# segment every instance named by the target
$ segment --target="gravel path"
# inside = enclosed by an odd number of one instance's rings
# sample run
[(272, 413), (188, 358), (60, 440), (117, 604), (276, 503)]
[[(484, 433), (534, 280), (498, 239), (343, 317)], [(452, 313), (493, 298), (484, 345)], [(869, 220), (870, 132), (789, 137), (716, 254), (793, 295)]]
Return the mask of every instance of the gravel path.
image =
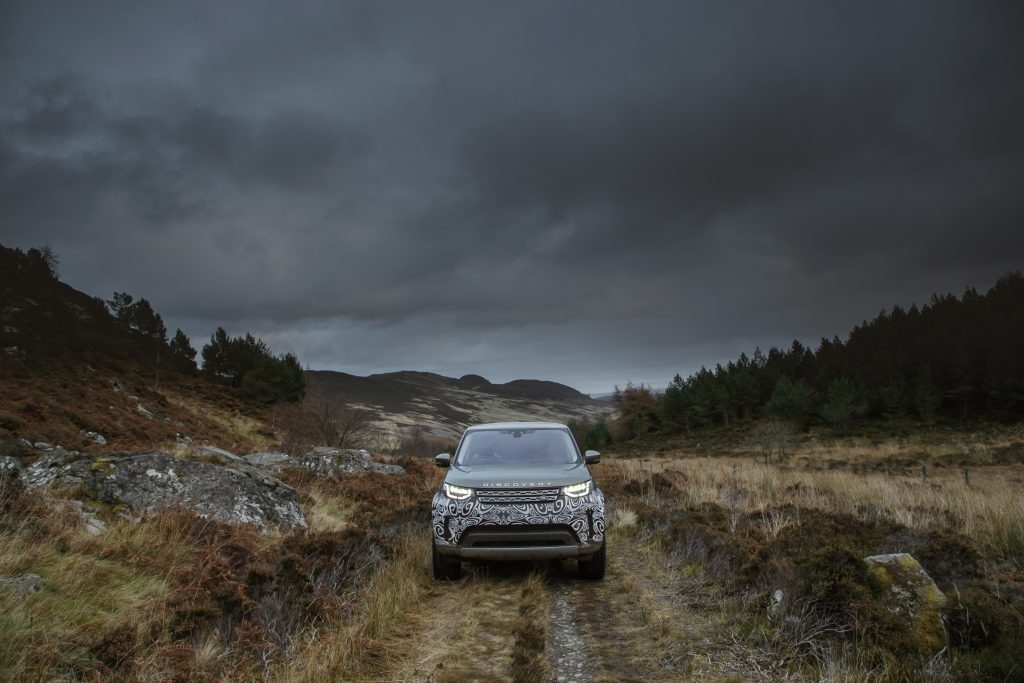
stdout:
[(593, 680), (593, 673), (589, 665), (586, 645), (579, 631), (580, 617), (570, 590), (566, 584), (556, 584), (552, 589), (547, 646), (548, 658), (553, 674), (553, 680), (559, 683), (580, 683)]

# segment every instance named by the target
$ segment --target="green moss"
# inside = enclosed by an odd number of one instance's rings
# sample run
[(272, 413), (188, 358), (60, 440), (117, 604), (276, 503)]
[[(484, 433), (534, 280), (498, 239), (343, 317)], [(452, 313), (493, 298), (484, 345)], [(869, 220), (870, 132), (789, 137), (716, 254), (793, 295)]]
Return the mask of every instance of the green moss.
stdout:
[(108, 458), (99, 458), (90, 464), (90, 471), (97, 473), (104, 477), (109, 477), (116, 473), (116, 467)]
[(908, 627), (908, 645), (919, 654), (928, 656), (948, 646), (948, 639), (939, 611), (947, 604), (947, 599), (915, 559), (910, 554), (897, 554), (884, 561), (869, 558), (868, 565), (872, 577), (885, 589), (884, 600), (889, 611), (903, 619)]

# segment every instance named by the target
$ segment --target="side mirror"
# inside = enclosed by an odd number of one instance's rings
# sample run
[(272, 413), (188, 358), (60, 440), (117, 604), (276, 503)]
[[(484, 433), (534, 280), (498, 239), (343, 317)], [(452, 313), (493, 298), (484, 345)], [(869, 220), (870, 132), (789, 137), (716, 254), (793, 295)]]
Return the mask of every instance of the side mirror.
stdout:
[(595, 464), (600, 462), (600, 452), (593, 450), (587, 450), (585, 453), (585, 460), (586, 464)]
[(436, 455), (434, 459), (436, 466), (442, 468), (448, 468), (451, 463), (451, 455), (448, 453), (441, 453), (443, 454)]

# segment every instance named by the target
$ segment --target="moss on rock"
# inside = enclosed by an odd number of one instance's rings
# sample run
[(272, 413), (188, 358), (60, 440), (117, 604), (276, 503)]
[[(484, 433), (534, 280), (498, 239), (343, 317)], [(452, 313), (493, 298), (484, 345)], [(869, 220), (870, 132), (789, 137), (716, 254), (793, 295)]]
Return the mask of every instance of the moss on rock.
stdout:
[(109, 458), (98, 458), (90, 464), (89, 468), (91, 472), (97, 473), (104, 477), (109, 477), (116, 473), (116, 468)]
[(934, 654), (948, 645), (948, 637), (939, 611), (946, 606), (947, 598), (915, 558), (905, 552), (868, 557), (864, 560), (872, 576), (886, 589), (889, 611), (908, 620), (910, 643), (922, 656)]

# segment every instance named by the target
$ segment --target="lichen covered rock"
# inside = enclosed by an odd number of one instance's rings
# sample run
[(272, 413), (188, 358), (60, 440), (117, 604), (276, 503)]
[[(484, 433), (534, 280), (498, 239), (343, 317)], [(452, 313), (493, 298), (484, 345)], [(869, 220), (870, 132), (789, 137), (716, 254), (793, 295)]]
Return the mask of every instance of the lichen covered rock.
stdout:
[(296, 466), (295, 462), (287, 453), (279, 452), (258, 452), (246, 455), (244, 458), (247, 462), (257, 467), (274, 472), (279, 472), (283, 469)]
[(178, 458), (162, 451), (115, 454), (98, 458), (89, 458), (80, 454), (54, 453), (22, 471), (21, 478), (27, 487), (64, 491), (66, 495), (83, 497), (94, 506), (132, 515), (146, 514), (163, 507), (182, 505), (204, 517), (231, 523), (252, 524), (264, 530), (305, 528), (307, 524), (299, 504), (296, 490), (230, 453), (204, 453), (195, 459)]
[(7, 477), (16, 477), (21, 467), (21, 465), (19, 460), (11, 456), (0, 456), (0, 479)]
[(0, 577), (0, 591), (7, 591), (22, 595), (28, 595), (42, 590), (45, 584), (44, 579), (40, 576), (36, 574), (25, 574), (20, 576), (8, 577)]
[(291, 468), (304, 468), (319, 475), (332, 478), (354, 473), (373, 472), (396, 475), (406, 474), (401, 466), (373, 461), (368, 451), (359, 449), (341, 449), (329, 447), (314, 447), (302, 457), (294, 458), (283, 452), (259, 452), (244, 456), (245, 461), (268, 472), (278, 473)]
[(905, 552), (866, 557), (864, 560), (869, 571), (887, 590), (889, 600), (887, 607), (892, 613), (906, 617), (911, 634), (911, 642), (921, 655), (934, 655), (948, 645), (948, 638), (939, 610), (946, 605), (947, 598), (915, 558)]
[(298, 460), (299, 465), (324, 476), (333, 477), (348, 473), (373, 471), (388, 474), (405, 474), (405, 469), (397, 465), (378, 463), (373, 461), (368, 451), (359, 449), (341, 449), (325, 447), (317, 447), (312, 449), (302, 458)]

